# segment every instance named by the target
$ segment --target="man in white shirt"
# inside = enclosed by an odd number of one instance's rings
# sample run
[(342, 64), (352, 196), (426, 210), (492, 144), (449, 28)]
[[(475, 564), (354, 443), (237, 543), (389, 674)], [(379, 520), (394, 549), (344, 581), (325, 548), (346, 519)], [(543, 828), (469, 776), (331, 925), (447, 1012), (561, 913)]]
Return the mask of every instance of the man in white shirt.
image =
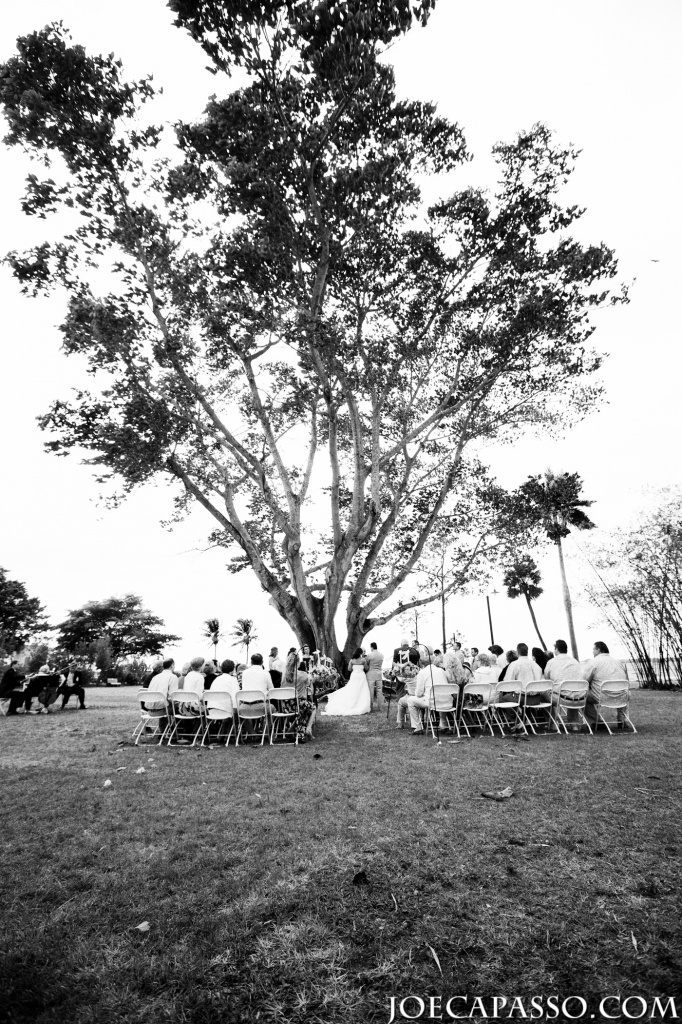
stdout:
[(155, 691), (161, 693), (165, 699), (171, 692), (178, 687), (178, 678), (173, 671), (175, 664), (174, 659), (165, 659), (162, 664), (162, 670), (151, 678), (148, 688), (148, 692)]
[[(596, 722), (596, 715), (594, 707), (599, 701), (601, 693), (601, 687), (604, 682), (615, 679), (624, 680), (629, 679), (626, 667), (624, 663), (610, 656), (609, 649), (605, 642), (598, 641), (593, 645), (593, 658), (584, 664), (584, 678), (590, 683), (590, 690), (587, 698), (588, 702), (587, 711), (590, 718)], [(625, 721), (623, 713), (619, 708), (617, 713), (618, 727), (622, 728)]]
[[(558, 702), (560, 689), (563, 682), (567, 680), (579, 680), (584, 679), (584, 669), (580, 662), (568, 654), (567, 642), (563, 640), (556, 640), (554, 647), (554, 657), (548, 661), (543, 674), (543, 678), (552, 682), (552, 699), (555, 706)], [(580, 727), (580, 717), (577, 710), (569, 709), (567, 713), (567, 726), (570, 731), (578, 731)]]
[[(404, 698), (410, 715), (410, 721), (413, 735), (419, 735), (424, 733), (421, 721), (420, 712), (428, 708), (433, 703), (432, 690), (433, 685), (448, 685), (448, 678), (444, 669), (433, 664), (428, 654), (423, 651), (420, 655), (420, 671), (416, 677), (415, 684), (415, 695)], [(445, 716), (440, 715), (440, 728), (447, 728), (447, 723)]]
[(251, 666), (242, 672), (241, 690), (261, 690), (265, 695), (270, 690), (274, 688), (270, 674), (264, 667), (262, 655), (256, 653), (251, 656)]
[(542, 679), (542, 671), (537, 663), (528, 657), (528, 646), (524, 643), (519, 643), (516, 648), (518, 656), (517, 660), (511, 663), (505, 677), (505, 682), (518, 681), (524, 686), (529, 683)]
[(239, 688), (239, 683), (235, 673), (235, 664), (233, 660), (229, 659), (225, 659), (221, 664), (221, 674), (214, 679), (211, 689), (212, 692), (229, 692), (234, 702), (235, 696)]

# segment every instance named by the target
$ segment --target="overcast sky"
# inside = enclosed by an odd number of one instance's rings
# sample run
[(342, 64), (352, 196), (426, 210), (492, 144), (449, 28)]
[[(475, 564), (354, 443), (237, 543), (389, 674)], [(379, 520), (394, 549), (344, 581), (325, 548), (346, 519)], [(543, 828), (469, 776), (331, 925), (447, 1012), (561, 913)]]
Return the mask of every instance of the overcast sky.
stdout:
[[(630, 521), (644, 488), (682, 482), (679, 453), (681, 422), (678, 294), (682, 278), (680, 186), (682, 105), (679, 66), (682, 6), (677, 0), (557, 0), (441, 0), (426, 29), (416, 30), (391, 50), (400, 93), (408, 97), (436, 101), (441, 113), (462, 125), (475, 160), (460, 172), (459, 183), (491, 184), (491, 146), (542, 120), (583, 151), (565, 198), (588, 208), (577, 231), (581, 240), (610, 245), (620, 258), (621, 279), (631, 284), (631, 304), (599, 313), (593, 343), (608, 356), (600, 374), (608, 399), (561, 440), (531, 439), (490, 453), (501, 483), (511, 486), (549, 466), (582, 474), (585, 494), (596, 501), (590, 513), (598, 525), (614, 530)], [(61, 299), (25, 299), (6, 270), (0, 267), (0, 336), (3, 395), (0, 405), (0, 465), (3, 483), (0, 516), (0, 565), (42, 600), (54, 622), (86, 601), (132, 591), (184, 638), (177, 657), (209, 653), (199, 635), (203, 619), (215, 615), (230, 626), (238, 615), (255, 618), (263, 649), (275, 643), (287, 648), (293, 639), (248, 571), (235, 578), (226, 574), (224, 552), (205, 549), (212, 523), (201, 509), (170, 533), (158, 524), (170, 514), (170, 494), (166, 485), (147, 487), (114, 512), (101, 506), (90, 468), (46, 454), (35, 418), (79, 380), (83, 371), (60, 353)], [(90, 52), (116, 52), (129, 78), (151, 73), (165, 94), (157, 100), (156, 121), (198, 118), (209, 94), (227, 92), (228, 85), (206, 71), (207, 59), (189, 37), (174, 28), (163, 0), (126, 0), (100, 5), (88, 0), (25, 0), (20, 4), (3, 4), (0, 16), (0, 61), (12, 55), (15, 37), (59, 19)], [(46, 222), (23, 218), (18, 205), (29, 163), (17, 152), (0, 151), (0, 249), (21, 248), (43, 237)], [(537, 615), (547, 641), (566, 635), (555, 551), (541, 557), (546, 593), (538, 602)], [(579, 574), (589, 571), (570, 537), (566, 549), (574, 586), (581, 656), (586, 656), (596, 635), (617, 646), (580, 593)], [(489, 643), (485, 596), (450, 601), (447, 626), (481, 648)], [(526, 609), (498, 594), (491, 599), (497, 641), (508, 647), (523, 639), (535, 643)], [(392, 623), (374, 637), (385, 652), (396, 644), (400, 630)], [(439, 640), (436, 616), (424, 638)]]

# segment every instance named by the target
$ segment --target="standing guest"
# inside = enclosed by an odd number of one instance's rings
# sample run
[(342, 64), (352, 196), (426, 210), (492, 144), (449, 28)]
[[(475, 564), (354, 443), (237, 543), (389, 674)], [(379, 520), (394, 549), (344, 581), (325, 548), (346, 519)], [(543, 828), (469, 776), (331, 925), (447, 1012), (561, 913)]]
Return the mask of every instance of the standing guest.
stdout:
[(302, 663), (305, 667), (305, 671), (308, 673), (313, 662), (313, 656), (311, 653), (309, 645), (305, 644), (302, 648), (300, 659), (300, 663)]
[[(316, 717), (316, 710), (314, 699), (312, 682), (309, 675), (300, 665), (297, 669), (296, 651), (288, 656), (283, 679), (286, 687), (295, 687), (298, 700), (298, 712), (296, 724), (296, 730), (299, 743), (305, 743), (307, 739), (313, 739), (312, 730)], [(288, 709), (293, 710), (297, 704), (293, 700), (291, 705), (287, 702)]]
[(367, 658), (367, 677), (370, 689), (370, 694), (376, 702), (377, 710), (381, 708), (383, 702), (382, 687), (384, 654), (378, 650), (377, 643), (373, 642), (370, 645), (370, 652)]
[[(596, 714), (595, 705), (599, 703), (602, 684), (610, 680), (630, 680), (624, 663), (614, 658), (610, 654), (608, 646), (604, 642), (598, 641), (593, 645), (593, 658), (584, 664), (584, 677), (591, 686), (587, 697), (588, 704), (586, 710), (591, 720), (596, 722)], [(617, 713), (618, 729), (624, 728), (625, 718), (622, 710), (618, 709)]]
[(192, 692), (198, 693), (200, 698), (204, 691), (205, 677), (202, 670), (204, 665), (204, 657), (196, 657), (190, 661), (190, 669), (184, 677), (184, 684), (183, 689)]
[(23, 682), (25, 677), (18, 671), (16, 667), (18, 663), (17, 659), (12, 659), (0, 682), (0, 699), (4, 700), (9, 699), (9, 706), (7, 714), (17, 714), (17, 709), (21, 707), (25, 701), (25, 694), (23, 688)]
[(409, 651), (410, 647), (408, 637), (404, 635), (401, 639), (400, 646), (394, 649), (393, 653), (392, 664), (399, 664), (401, 660), (401, 654)]
[(245, 668), (242, 674), (241, 685), (241, 690), (260, 690), (266, 694), (270, 690), (274, 688), (269, 671), (265, 670), (263, 662), (262, 654), (256, 653), (251, 656), (251, 664), (249, 668)]
[[(569, 655), (566, 640), (556, 640), (554, 647), (554, 656), (546, 662), (543, 674), (543, 678), (552, 682), (553, 686), (553, 694), (552, 698), (554, 705), (558, 703), (560, 687), (563, 681), (570, 680), (579, 680), (584, 679), (584, 668), (578, 660)], [(581, 727), (580, 718), (578, 711), (570, 708), (567, 712), (567, 729), (572, 732), (579, 731)]]
[(479, 656), (479, 648), (472, 646), (471, 649), (471, 669), (474, 674), (478, 668), (480, 663)]
[(168, 658), (161, 663), (160, 671), (150, 680), (148, 688), (149, 691), (161, 693), (166, 700), (169, 694), (178, 688), (178, 678), (174, 671), (175, 665), (174, 659)]
[(505, 677), (505, 681), (518, 681), (524, 684), (542, 679), (542, 672), (538, 664), (532, 660), (528, 655), (528, 646), (524, 643), (518, 643), (516, 650), (518, 656), (517, 660), (510, 665)]
[(77, 666), (75, 660), (70, 660), (65, 673), (65, 678), (58, 691), (62, 696), (62, 700), (61, 709), (65, 708), (71, 695), (74, 694), (78, 697), (80, 710), (86, 710), (84, 701), (85, 691), (83, 686), (84, 674)]
[(274, 687), (280, 687), (285, 670), (284, 660), (279, 657), (278, 648), (274, 645), (271, 649), (269, 657), (269, 669), (272, 682)]

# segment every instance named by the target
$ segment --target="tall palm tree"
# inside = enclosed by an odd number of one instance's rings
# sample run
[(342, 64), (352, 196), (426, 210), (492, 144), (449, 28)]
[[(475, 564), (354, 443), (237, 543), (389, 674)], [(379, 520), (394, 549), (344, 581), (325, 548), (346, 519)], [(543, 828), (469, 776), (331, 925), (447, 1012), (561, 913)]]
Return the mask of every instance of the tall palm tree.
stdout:
[(201, 635), (211, 643), (214, 649), (214, 660), (217, 660), (217, 646), (220, 640), (224, 638), (221, 630), (220, 623), (217, 618), (210, 618), (204, 621), (204, 629)]
[(542, 526), (548, 537), (557, 547), (559, 558), (564, 603), (573, 658), (578, 659), (578, 651), (573, 620), (571, 599), (567, 581), (563, 554), (562, 541), (571, 531), (571, 527), (581, 530), (591, 529), (596, 526), (582, 510), (594, 503), (581, 497), (582, 480), (577, 473), (566, 473), (554, 474), (549, 468), (543, 476), (530, 477), (519, 489), (522, 496), (535, 508)]
[(238, 618), (235, 625), (231, 631), (231, 635), (234, 639), (233, 647), (239, 645), (246, 648), (246, 658), (248, 662), (250, 644), (258, 639), (257, 635), (254, 631), (254, 624), (253, 620), (246, 618)]
[(532, 619), (533, 624), (543, 650), (548, 649), (540, 632), (533, 607), (531, 602), (538, 599), (543, 594), (543, 588), (539, 586), (541, 575), (533, 558), (529, 555), (516, 556), (512, 565), (506, 570), (503, 580), (504, 584), (507, 588), (507, 596), (512, 599), (524, 596)]

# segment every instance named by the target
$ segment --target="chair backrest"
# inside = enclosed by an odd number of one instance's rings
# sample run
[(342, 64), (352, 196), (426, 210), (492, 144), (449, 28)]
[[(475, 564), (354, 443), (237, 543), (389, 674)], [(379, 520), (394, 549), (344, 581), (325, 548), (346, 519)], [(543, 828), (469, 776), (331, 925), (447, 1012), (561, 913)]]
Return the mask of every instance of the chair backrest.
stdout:
[(530, 695), (537, 694), (547, 694), (547, 703), (551, 703), (552, 685), (551, 681), (547, 680), (537, 680), (525, 684), (523, 688), (526, 698)]
[(160, 691), (152, 691), (143, 688), (137, 691), (137, 698), (142, 714), (151, 711), (159, 711), (168, 709), (168, 701)]
[(297, 692), (295, 687), (281, 687), (267, 693), (267, 702), (275, 715), (291, 715), (296, 714), (296, 709), (292, 710), (291, 707), (287, 708), (282, 707), (283, 703), (292, 701), (296, 702), (296, 708), (298, 707), (297, 700)]
[(265, 717), (266, 711), (266, 697), (262, 690), (242, 690), (237, 692), (235, 701), (237, 714), (241, 718), (256, 719)]
[[(492, 687), (491, 683), (481, 683), (471, 682), (464, 685), (463, 696), (463, 708), (466, 709), (466, 703), (467, 697), (474, 696), (481, 696), (481, 701), (479, 708), (484, 708), (488, 706), (490, 699)], [(477, 710), (477, 707), (472, 710)]]
[(454, 711), (456, 705), (459, 692), (459, 685), (452, 683), (446, 684), (434, 684), (432, 691), (433, 695), (432, 700), (432, 708), (439, 712)]
[(503, 680), (495, 685), (491, 701), (498, 702), (510, 705), (520, 705), (522, 694), (522, 684), (518, 681), (511, 681)]
[(185, 689), (172, 691), (169, 695), (169, 701), (173, 710), (175, 717), (180, 718), (201, 718), (203, 713), (201, 702), (201, 697), (198, 692)]
[(628, 680), (624, 679), (613, 679), (605, 681), (601, 685), (601, 694), (599, 702), (601, 706), (614, 708), (627, 707), (630, 697), (630, 685)]
[(575, 709), (585, 707), (589, 690), (589, 684), (583, 679), (566, 679), (561, 682), (559, 693), (559, 704), (566, 707)]
[[(204, 704), (208, 717), (215, 717), (232, 716), (233, 712), (233, 703), (231, 694), (226, 691), (207, 691), (204, 696)], [(211, 714), (218, 711), (217, 715)]]

